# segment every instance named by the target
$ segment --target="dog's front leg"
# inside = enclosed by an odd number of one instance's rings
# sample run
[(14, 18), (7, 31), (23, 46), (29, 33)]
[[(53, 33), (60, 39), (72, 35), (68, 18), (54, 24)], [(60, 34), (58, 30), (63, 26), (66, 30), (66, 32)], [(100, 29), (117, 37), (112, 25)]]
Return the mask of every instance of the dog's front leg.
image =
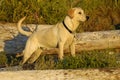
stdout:
[(74, 58), (75, 56), (75, 37), (74, 39), (70, 46), (71, 54)]
[(59, 44), (59, 57), (62, 61), (63, 60), (63, 56), (64, 56), (63, 52), (64, 44), (65, 43), (61, 42)]

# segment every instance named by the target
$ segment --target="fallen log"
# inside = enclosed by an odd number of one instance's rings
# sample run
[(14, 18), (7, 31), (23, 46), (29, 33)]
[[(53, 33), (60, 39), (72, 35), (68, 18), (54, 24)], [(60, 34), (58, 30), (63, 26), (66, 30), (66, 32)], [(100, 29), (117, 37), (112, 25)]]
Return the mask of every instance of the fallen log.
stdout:
[[(76, 37), (76, 52), (82, 51), (85, 50), (94, 50), (98, 49), (96, 50), (101, 49), (105, 49), (116, 48), (120, 48), (120, 30), (112, 30), (110, 31), (105, 31), (91, 32), (77, 33), (75, 37)], [(52, 54), (57, 53), (57, 49), (50, 49), (52, 50), (47, 50), (42, 53), (46, 54), (44, 53), (48, 54)], [(69, 50), (65, 50), (65, 53), (71, 52)]]
[(87, 50), (100, 49), (104, 49), (109, 48), (107, 49), (112, 48), (120, 48), (120, 30), (112, 30), (110, 31), (104, 31), (92, 32), (80, 33), (76, 35), (77, 43), (76, 43), (79, 47), (81, 50)]
[[(76, 36), (76, 52), (82, 51), (85, 50), (103, 49), (116, 48), (120, 48), (120, 30), (112, 30), (110, 31), (106, 31), (90, 32), (76, 33), (75, 38)], [(16, 24), (8, 23), (9, 24), (4, 24), (0, 23), (0, 51), (4, 51), (8, 54), (14, 54), (22, 52), (24, 48), (27, 38), (26, 36), (21, 36), (23, 35), (19, 34), (17, 29)], [(42, 53), (51, 54), (57, 53), (57, 49), (52, 49), (50, 50), (46, 50)], [(34, 24), (31, 24), (27, 25), (23, 25), (26, 26), (33, 28), (33, 31), (36, 27), (36, 25)], [(69, 52), (68, 48), (66, 51), (65, 49), (65, 53)], [(40, 27), (41, 26), (46, 26), (44, 25), (38, 25), (39, 29)]]
[(21, 71), (23, 70), (19, 71), (1, 71), (0, 74), (0, 80), (118, 80), (120, 79), (119, 72), (120, 74), (120, 69), (75, 69), (71, 70), (73, 69), (64, 70), (58, 69), (60, 70), (29, 70)]

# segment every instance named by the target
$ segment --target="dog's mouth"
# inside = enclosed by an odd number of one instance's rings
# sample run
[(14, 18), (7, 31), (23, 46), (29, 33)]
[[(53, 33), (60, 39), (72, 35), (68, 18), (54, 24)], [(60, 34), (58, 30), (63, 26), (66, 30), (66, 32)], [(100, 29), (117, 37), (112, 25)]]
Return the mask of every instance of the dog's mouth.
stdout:
[(78, 21), (80, 22), (84, 22), (89, 20), (89, 16), (86, 16), (82, 19)]

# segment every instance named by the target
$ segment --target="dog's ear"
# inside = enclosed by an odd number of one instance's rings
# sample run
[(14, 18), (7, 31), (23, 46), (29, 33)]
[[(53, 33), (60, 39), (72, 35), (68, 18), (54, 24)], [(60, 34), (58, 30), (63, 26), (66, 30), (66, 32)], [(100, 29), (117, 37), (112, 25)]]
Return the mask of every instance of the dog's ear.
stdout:
[(71, 19), (72, 18), (74, 17), (74, 13), (75, 9), (71, 8), (73, 9), (68, 10), (68, 15)]

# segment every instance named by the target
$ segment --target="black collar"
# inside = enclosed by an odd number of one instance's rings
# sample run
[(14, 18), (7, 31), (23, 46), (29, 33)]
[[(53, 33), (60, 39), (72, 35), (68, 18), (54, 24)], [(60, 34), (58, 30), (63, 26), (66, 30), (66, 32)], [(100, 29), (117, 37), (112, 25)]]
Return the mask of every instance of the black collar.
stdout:
[(74, 33), (65, 25), (64, 21), (62, 22), (65, 28), (71, 33)]

